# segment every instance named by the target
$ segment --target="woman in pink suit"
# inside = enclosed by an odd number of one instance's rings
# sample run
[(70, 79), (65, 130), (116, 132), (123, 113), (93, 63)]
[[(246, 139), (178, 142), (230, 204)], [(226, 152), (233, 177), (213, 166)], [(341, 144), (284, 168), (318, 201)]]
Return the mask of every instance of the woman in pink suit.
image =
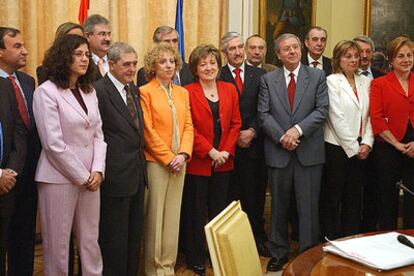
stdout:
[(49, 73), (47, 81), (37, 88), (34, 94), (33, 109), (39, 135), (43, 149), (39, 160), (35, 179), (38, 183), (39, 203), (43, 243), (44, 265), (44, 275), (56, 276), (68, 274), (68, 263), (69, 241), (72, 225), (76, 235), (82, 266), (82, 275), (102, 275), (102, 260), (98, 243), (99, 210), (100, 202), (99, 187), (102, 181), (105, 167), (106, 145), (103, 139), (97, 97), (92, 86), (93, 74), (90, 64), (90, 52), (86, 38), (76, 35), (66, 35), (58, 40), (47, 52), (43, 63)]
[(204, 231), (204, 226), (207, 220), (215, 217), (226, 207), (227, 203), (230, 174), (234, 167), (234, 157), (237, 140), (239, 136), (241, 124), (238, 96), (235, 85), (217, 80), (221, 66), (221, 58), (219, 50), (212, 45), (200, 45), (193, 50), (190, 56), (189, 65), (191, 71), (197, 81), (184, 87), (189, 91), (191, 111), (194, 128), (194, 144), (192, 158), (187, 166), (183, 198), (182, 217), (183, 236), (184, 240), (187, 265), (198, 275), (205, 275), (206, 245)]

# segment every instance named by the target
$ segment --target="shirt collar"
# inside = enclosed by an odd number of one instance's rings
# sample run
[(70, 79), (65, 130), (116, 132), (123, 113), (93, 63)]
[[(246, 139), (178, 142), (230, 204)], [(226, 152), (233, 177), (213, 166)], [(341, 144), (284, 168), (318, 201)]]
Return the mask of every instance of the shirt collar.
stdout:
[[(290, 75), (291, 71), (290, 72), (284, 65), (283, 67), (285, 78), (286, 79), (288, 79), (289, 75)], [(297, 77), (299, 72), (300, 66), (301, 66), (300, 63), (299, 64), (295, 69), (295, 70), (292, 71), (294, 73), (295, 77)]]
[[(97, 65), (100, 59), (101, 58), (96, 55), (97, 54), (92, 53), (92, 58), (93, 62)], [(107, 63), (108, 58), (106, 54), (102, 59), (104, 60), (104, 63)]]
[(260, 63), (260, 64), (256, 66), (252, 64), (246, 59), (245, 63), (248, 65), (260, 68), (262, 68), (263, 63)]
[[(232, 66), (231, 64), (227, 63), (228, 66), (231, 72), (233, 73), (235, 72), (233, 72), (236, 67)], [(245, 65), (243, 62), (239, 68), (240, 68), (242, 73), (243, 72), (245, 71)]]
[(317, 60), (314, 60), (310, 55), (308, 51), (307, 56), (308, 59), (309, 65), (312, 64), (313, 61), (317, 61), (319, 64), (323, 65), (323, 58), (322, 54)]
[(109, 72), (107, 74), (110, 79), (118, 91), (118, 92), (122, 92), (124, 90), (125, 86), (124, 84), (123, 84), (118, 80)]
[[(10, 76), (7, 72), (2, 69), (0, 69), (0, 77), (6, 78)], [(14, 72), (10, 75), (13, 76), (16, 78), (17, 81), (17, 77), (16, 72)]]

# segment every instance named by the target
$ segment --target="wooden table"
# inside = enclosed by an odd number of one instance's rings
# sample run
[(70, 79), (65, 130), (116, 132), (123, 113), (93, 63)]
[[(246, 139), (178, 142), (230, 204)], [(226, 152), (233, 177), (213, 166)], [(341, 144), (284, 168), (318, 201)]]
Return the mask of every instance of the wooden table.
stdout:
[[(380, 275), (395, 276), (414, 275), (414, 265), (388, 271), (380, 272), (352, 261), (329, 253), (325, 253), (322, 248), (325, 244), (321, 244), (310, 249), (297, 256), (287, 267), (282, 274), (284, 276), (300, 276), (304, 275), (317, 276), (357, 276)], [(408, 230), (398, 230), (397, 232), (408, 235), (414, 236), (414, 229)], [(366, 234), (352, 236), (347, 238), (367, 236), (386, 232), (375, 232)]]

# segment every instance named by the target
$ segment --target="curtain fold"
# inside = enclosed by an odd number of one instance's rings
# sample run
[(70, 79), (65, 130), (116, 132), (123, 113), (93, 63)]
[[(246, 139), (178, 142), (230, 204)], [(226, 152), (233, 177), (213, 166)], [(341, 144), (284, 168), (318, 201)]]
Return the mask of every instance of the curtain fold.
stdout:
[[(23, 70), (35, 77), (36, 67), (42, 63), (44, 53), (53, 41), (56, 28), (62, 23), (67, 21), (78, 22), (78, 15), (80, 0), (0, 0), (0, 6), (3, 12), (0, 13), (0, 26), (7, 26), (21, 29), (26, 47), (29, 52), (29, 59), (28, 64)], [(112, 41), (123, 41), (132, 45), (138, 53), (139, 66), (143, 65), (143, 58), (146, 52), (152, 44), (152, 34), (156, 27), (162, 25), (168, 25), (174, 27), (175, 17), (176, 1), (172, 0), (90, 0), (89, 15), (99, 13), (110, 20), (112, 28)], [(185, 39), (185, 48), (187, 59), (192, 50), (200, 43), (210, 43), (218, 47), (221, 36), (227, 31), (228, 5), (227, 0), (183, 0), (183, 12)]]

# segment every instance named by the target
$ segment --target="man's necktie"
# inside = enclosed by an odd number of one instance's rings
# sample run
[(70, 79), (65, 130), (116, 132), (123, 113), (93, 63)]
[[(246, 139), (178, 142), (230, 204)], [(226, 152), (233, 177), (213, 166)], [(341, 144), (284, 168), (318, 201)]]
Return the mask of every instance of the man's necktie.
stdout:
[(239, 91), (240, 96), (242, 93), (243, 86), (243, 82), (241, 78), (240, 71), (241, 73), (241, 69), (240, 68), (236, 68), (232, 71), (235, 73), (235, 79), (236, 85)]
[(318, 61), (314, 61), (310, 64), (312, 64), (314, 68), (318, 68), (317, 67), (319, 63)]
[(293, 72), (292, 72), (289, 74), (290, 78), (290, 82), (289, 82), (287, 90), (288, 90), (288, 96), (291, 109), (291, 111), (293, 110), (294, 98), (296, 87), (295, 78), (294, 78), (295, 76)]
[(369, 72), (367, 71), (362, 71), (362, 73), (363, 75), (368, 76), (369, 74)]
[(30, 121), (28, 111), (26, 107), (26, 103), (22, 93), (19, 86), (17, 84), (14, 76), (8, 76), (7, 79), (9, 79), (11, 81), (15, 94), (19, 112), (22, 119), (26, 127), (29, 128), (30, 124)]
[(103, 58), (99, 58), (98, 65), (98, 66), (101, 76), (104, 76), (105, 74), (104, 64), (105, 62)]
[(139, 119), (138, 119), (136, 107), (134, 102), (134, 98), (132, 94), (133, 92), (130, 90), (128, 85), (127, 84), (124, 88), (124, 89), (127, 93), (127, 107), (130, 114), (133, 119), (134, 122), (139, 129)]

